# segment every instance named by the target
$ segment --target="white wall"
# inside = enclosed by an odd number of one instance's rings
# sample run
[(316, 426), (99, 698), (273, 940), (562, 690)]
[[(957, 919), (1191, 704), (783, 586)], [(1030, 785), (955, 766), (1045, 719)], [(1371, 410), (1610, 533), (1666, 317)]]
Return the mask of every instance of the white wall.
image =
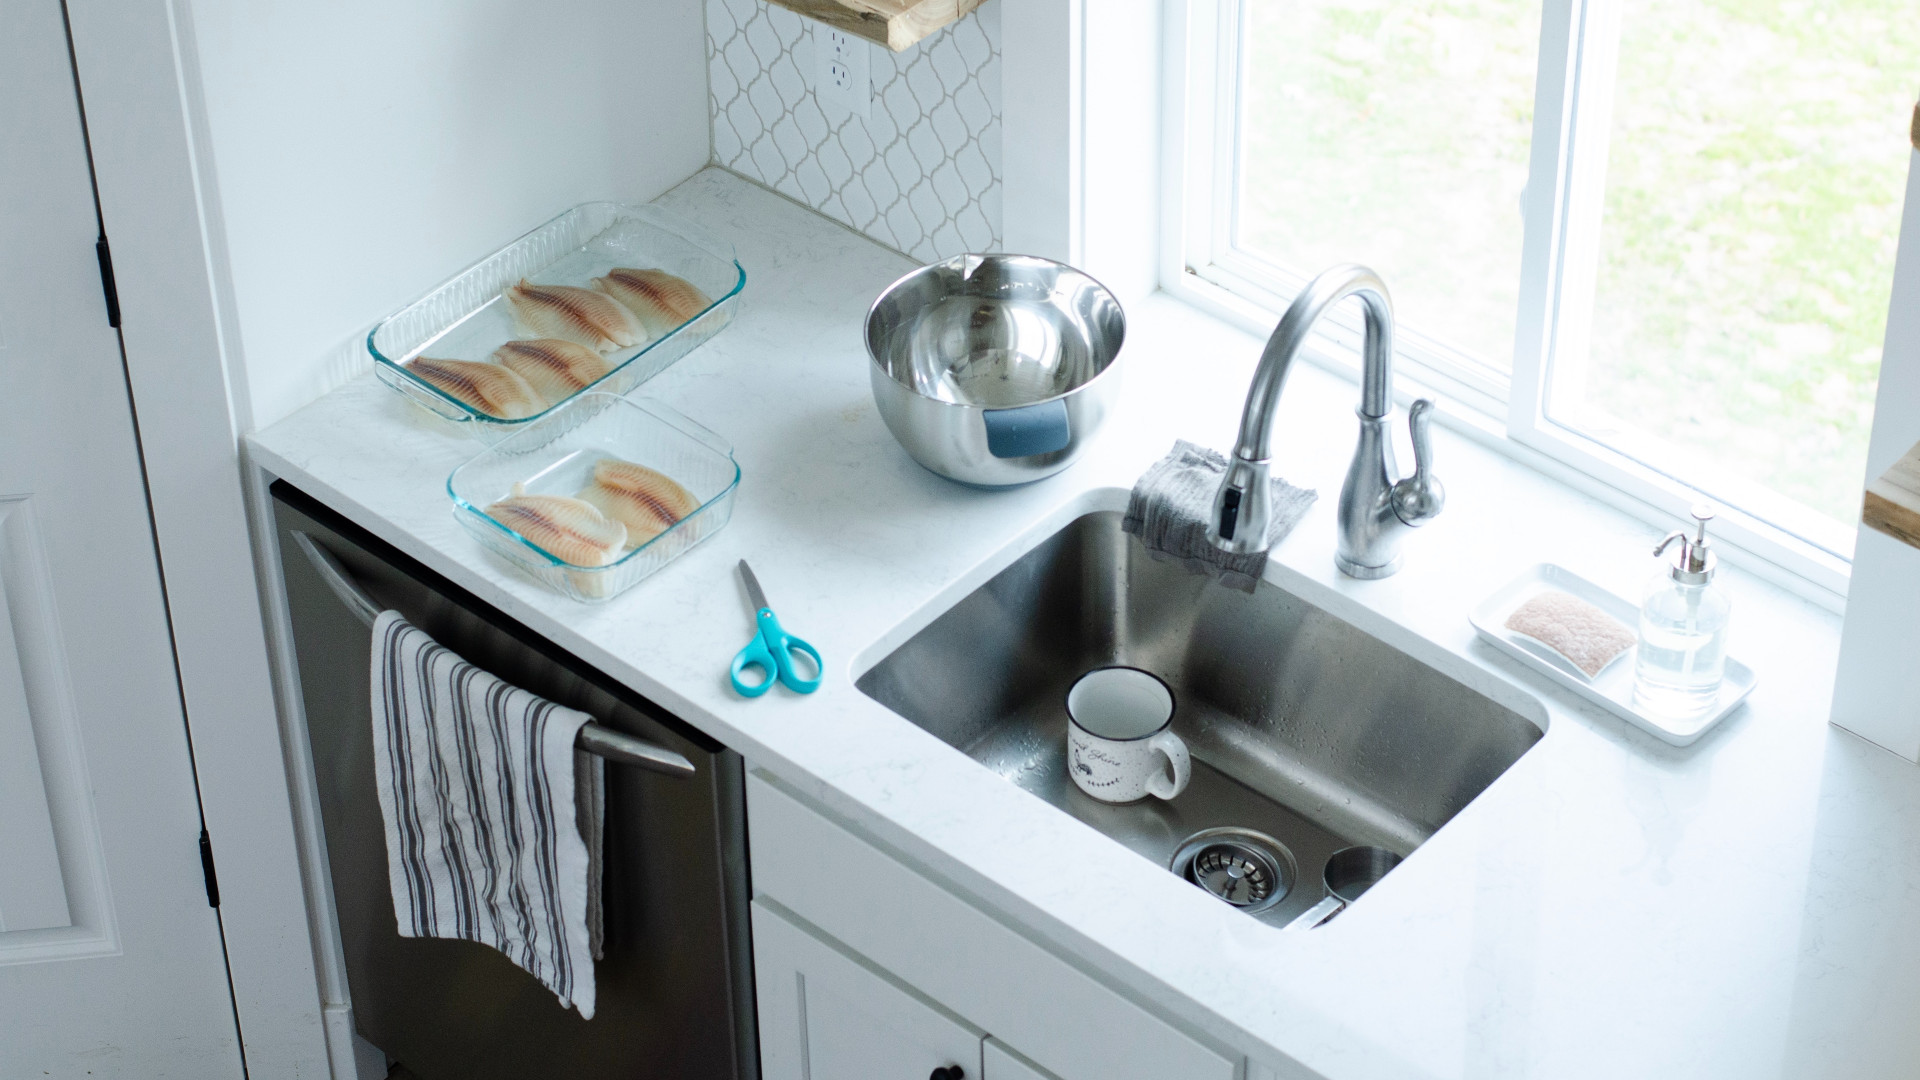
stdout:
[(709, 157), (703, 5), (682, 0), (567, 0), (539, 5), (493, 0), (422, 0), (401, 4), (346, 0), (317, 4), (263, 4), (240, 0), (193, 0), (189, 27), (205, 108), (204, 143), (232, 289), (223, 319), (243, 399), (234, 403), (243, 429), (265, 426), (369, 366), (356, 339), (372, 322), (514, 237), (579, 202), (600, 199), (647, 201), (704, 165)]
[[(1912, 667), (1920, 653), (1920, 551), (1863, 526), (1855, 550), (1836, 686), (1832, 721), (1908, 759), (1920, 761), (1920, 698), (1913, 693)], [(1911, 164), (1869, 452), (1867, 477), (1877, 477), (1920, 439), (1920, 152), (1914, 153)]]
[(1912, 156), (1885, 343), (1877, 393), (1875, 419), (1870, 441), (1867, 477), (1878, 477), (1920, 439), (1920, 150)]

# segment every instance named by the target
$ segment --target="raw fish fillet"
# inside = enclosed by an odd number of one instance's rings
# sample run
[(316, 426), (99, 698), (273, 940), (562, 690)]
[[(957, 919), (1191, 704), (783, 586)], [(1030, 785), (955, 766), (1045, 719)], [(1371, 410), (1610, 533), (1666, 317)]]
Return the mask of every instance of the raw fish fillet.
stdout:
[(683, 279), (662, 270), (652, 269), (617, 268), (592, 282), (594, 288), (614, 298), (638, 317), (652, 337), (660, 337), (692, 319), (710, 306), (711, 301), (700, 289)]
[(610, 372), (613, 366), (595, 350), (576, 342), (555, 338), (509, 341), (493, 353), (493, 360), (519, 375), (550, 404), (559, 404)]
[(627, 539), (625, 526), (604, 516), (597, 508), (578, 499), (559, 495), (522, 494), (517, 493), (486, 507), (486, 514), (552, 556), (575, 566), (596, 567), (612, 563), (620, 557)]
[(594, 464), (594, 481), (580, 492), (580, 498), (598, 508), (609, 518), (626, 526), (628, 546), (637, 547), (650, 541), (699, 508), (699, 501), (672, 479), (650, 468), (615, 458), (605, 458)]
[(547, 401), (519, 375), (505, 367), (490, 363), (442, 359), (420, 356), (407, 363), (406, 369), (431, 385), (475, 409), (495, 418), (513, 420), (538, 414), (547, 407)]
[(524, 279), (504, 292), (520, 321), (538, 337), (563, 339), (584, 345), (605, 353), (643, 344), (651, 339), (641, 321), (631, 312), (605, 294), (589, 289), (566, 286), (535, 285)]

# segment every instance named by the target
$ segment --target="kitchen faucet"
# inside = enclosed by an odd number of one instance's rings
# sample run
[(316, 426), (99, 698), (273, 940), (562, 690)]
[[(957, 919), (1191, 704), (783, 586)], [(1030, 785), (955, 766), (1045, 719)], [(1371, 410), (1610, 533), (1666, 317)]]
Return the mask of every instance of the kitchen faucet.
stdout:
[(1221, 550), (1243, 554), (1264, 550), (1272, 511), (1269, 462), (1273, 418), (1290, 365), (1318, 319), (1347, 296), (1358, 296), (1366, 310), (1359, 440), (1339, 498), (1336, 564), (1348, 576), (1364, 579), (1384, 578), (1401, 568), (1399, 546), (1407, 530), (1436, 517), (1444, 507), (1444, 489), (1431, 470), (1430, 429), (1433, 403), (1424, 398), (1411, 405), (1409, 421), (1416, 466), (1413, 475), (1398, 480), (1388, 422), (1391, 414), (1392, 311), (1387, 289), (1378, 275), (1364, 266), (1345, 264), (1323, 271), (1297, 295), (1266, 343), (1248, 393), (1233, 457), (1215, 498), (1208, 538)]

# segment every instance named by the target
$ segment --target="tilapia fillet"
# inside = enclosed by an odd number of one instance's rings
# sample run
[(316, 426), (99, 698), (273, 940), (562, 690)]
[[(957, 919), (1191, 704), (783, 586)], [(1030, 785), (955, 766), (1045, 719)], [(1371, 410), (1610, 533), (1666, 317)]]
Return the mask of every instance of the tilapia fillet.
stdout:
[(550, 404), (558, 404), (611, 372), (613, 366), (597, 351), (576, 342), (555, 338), (509, 341), (493, 353), (494, 361), (519, 375)]
[(589, 503), (567, 496), (517, 493), (486, 507), (486, 514), (554, 557), (566, 563), (583, 567), (605, 566), (617, 560), (626, 547), (627, 529), (622, 523), (610, 519)]
[(506, 289), (504, 293), (520, 322), (538, 337), (564, 339), (606, 353), (646, 343), (651, 338), (642, 322), (630, 311), (603, 292), (570, 286), (536, 285), (522, 279), (519, 283)]
[(536, 415), (547, 407), (547, 400), (515, 371), (495, 364), (420, 356), (407, 363), (406, 369), (427, 383), (486, 415), (499, 419), (514, 420)]
[(606, 275), (593, 280), (592, 287), (613, 298), (639, 318), (652, 338), (663, 336), (697, 316), (713, 303), (701, 290), (689, 282), (663, 270), (634, 268), (615, 268)]
[(699, 508), (700, 502), (681, 485), (665, 475), (647, 467), (615, 458), (604, 458), (595, 464), (592, 482), (580, 491), (579, 497), (625, 527), (628, 547), (638, 547), (655, 538)]

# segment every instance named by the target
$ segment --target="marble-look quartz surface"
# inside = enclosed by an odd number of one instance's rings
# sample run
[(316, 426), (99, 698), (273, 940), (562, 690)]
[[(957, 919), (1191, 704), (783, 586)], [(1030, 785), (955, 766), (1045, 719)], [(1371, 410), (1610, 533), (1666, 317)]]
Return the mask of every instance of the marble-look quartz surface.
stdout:
[[(1846, 1078), (1920, 1075), (1920, 769), (1826, 724), (1838, 639), (1837, 617), (1735, 569), (1722, 574), (1735, 599), (1732, 647), (1761, 677), (1749, 704), (1694, 747), (1675, 750), (1574, 699), (1475, 640), (1465, 614), (1532, 562), (1554, 561), (1625, 595), (1637, 595), (1656, 530), (1449, 431), (1436, 430), (1436, 465), (1450, 492), (1446, 514), (1408, 539), (1406, 570), (1380, 582), (1346, 580), (1333, 569), (1334, 504), (1353, 441), (1354, 384), (1314, 367), (1297, 367), (1279, 411), (1275, 469), (1323, 497), (1270, 561), (1266, 577), (1459, 677), (1538, 698), (1549, 726), (1542, 741), (1361, 903), (1320, 931), (1289, 934), (1236, 913), (1008, 783), (858, 692), (853, 679), (930, 618), (1080, 511), (1121, 505), (1134, 478), (1178, 438), (1227, 446), (1260, 342), (1162, 296), (1133, 305), (1121, 405), (1087, 458), (1057, 477), (1011, 492), (972, 491), (922, 471), (895, 444), (873, 407), (859, 331), (867, 303), (910, 264), (848, 230), (728, 174), (709, 169), (661, 200), (735, 242), (750, 279), (737, 323), (642, 389), (730, 438), (745, 476), (729, 527), (618, 600), (590, 607), (548, 593), (483, 552), (452, 520), (445, 476), (478, 448), (420, 421), (398, 396), (365, 375), (248, 440), (251, 463), (292, 482), (690, 722), (1113, 982), (1288, 1077)], [(754, 629), (733, 564), (751, 560), (782, 620), (827, 657), (820, 692), (742, 700), (728, 689), (726, 663)]]

